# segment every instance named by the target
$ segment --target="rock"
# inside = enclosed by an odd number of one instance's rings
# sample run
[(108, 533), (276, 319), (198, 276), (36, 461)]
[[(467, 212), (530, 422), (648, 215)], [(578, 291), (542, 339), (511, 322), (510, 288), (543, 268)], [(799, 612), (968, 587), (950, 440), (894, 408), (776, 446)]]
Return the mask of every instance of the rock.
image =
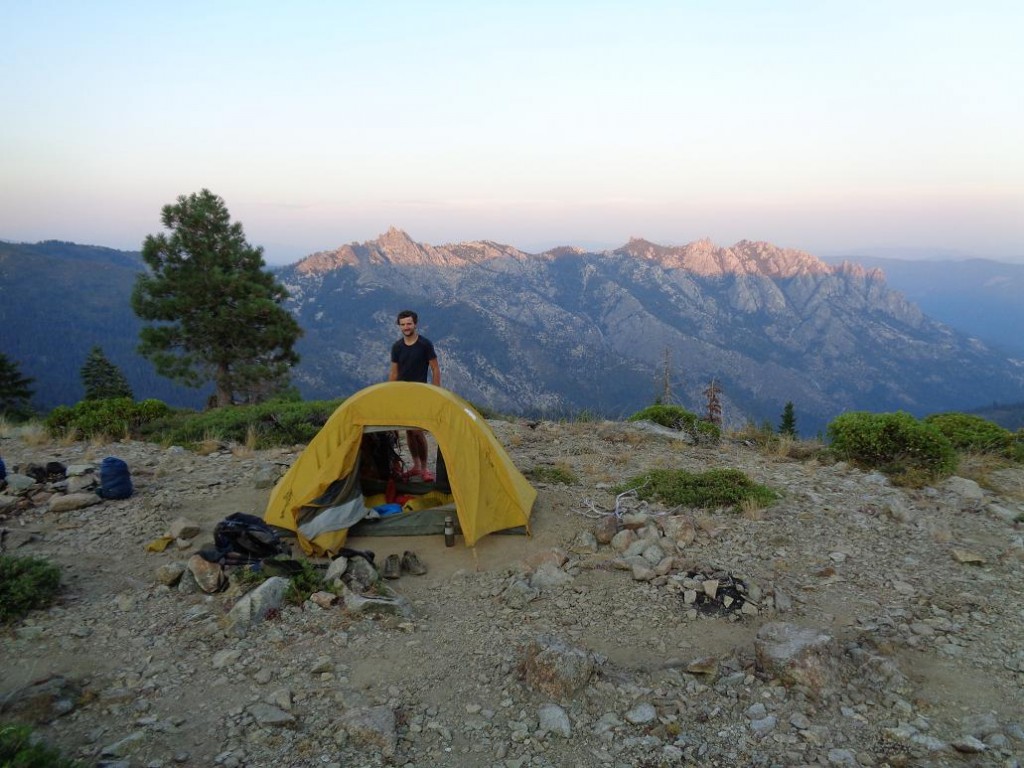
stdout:
[(78, 475), (69, 477), (66, 483), (66, 491), (70, 494), (75, 494), (89, 491), (97, 487), (98, 483), (97, 478), (94, 474), (89, 474), (85, 475)]
[(979, 509), (984, 499), (984, 492), (976, 481), (956, 476), (947, 479), (940, 485), (940, 489), (958, 498), (961, 508), (968, 509)]
[(623, 529), (616, 534), (612, 539), (610, 543), (611, 548), (618, 552), (625, 552), (637, 539), (635, 532), (630, 529)]
[(975, 754), (985, 752), (989, 747), (983, 741), (973, 736), (968, 735), (955, 739), (951, 742), (951, 746), (959, 752), (969, 754)]
[(625, 720), (630, 723), (636, 725), (641, 725), (653, 722), (657, 719), (657, 710), (650, 702), (641, 702), (636, 705), (626, 712), (624, 716)]
[(229, 627), (238, 635), (244, 635), (250, 627), (264, 620), (270, 612), (279, 610), (282, 604), (290, 583), (288, 579), (276, 576), (268, 579), (253, 590), (242, 597), (230, 610), (227, 618)]
[(259, 725), (270, 727), (292, 727), (296, 725), (296, 718), (290, 713), (270, 704), (262, 703), (256, 703), (247, 708), (249, 713)]
[(412, 607), (406, 599), (399, 596), (390, 597), (386, 596), (364, 596), (346, 588), (341, 595), (341, 601), (346, 611), (355, 614), (378, 614), (399, 616), (412, 619), (413, 613)]
[(235, 649), (226, 649), (215, 653), (212, 660), (212, 669), (219, 669), (229, 667), (239, 660), (242, 656), (242, 651)]
[(36, 478), (20, 473), (9, 473), (6, 477), (7, 486), (6, 490), (11, 494), (19, 495), (27, 491), (37, 484)]
[(597, 538), (591, 531), (579, 531), (573, 539), (568, 548), (571, 553), (580, 554), (593, 554), (598, 552), (599, 546)]
[(553, 591), (562, 588), (573, 581), (572, 576), (567, 573), (557, 566), (552, 563), (543, 563), (529, 579), (530, 586), (541, 592)]
[(675, 546), (681, 550), (691, 544), (696, 537), (696, 528), (692, 520), (687, 517), (675, 515), (666, 517), (662, 521), (662, 526), (664, 531), (665, 537), (674, 542)]
[(344, 584), (351, 590), (357, 593), (364, 593), (379, 582), (381, 578), (375, 567), (365, 558), (358, 556), (350, 557), (345, 570), (341, 577)]
[(3, 703), (4, 715), (16, 714), (20, 720), (37, 723), (47, 723), (71, 711), (75, 702), (81, 700), (82, 690), (78, 683), (62, 676), (54, 675), (30, 684), (23, 688), (8, 693)]
[(569, 645), (555, 638), (548, 636), (539, 636), (521, 648), (518, 669), (519, 675), (529, 687), (547, 695), (556, 700), (568, 700), (588, 683), (595, 669), (597, 660), (592, 653)]
[(143, 740), (146, 735), (144, 731), (136, 731), (132, 733), (116, 742), (102, 748), (101, 755), (107, 757), (120, 757), (125, 755), (133, 745)]
[(12, 495), (0, 494), (0, 512), (3, 512), (16, 506), (22, 497)]
[(56, 513), (66, 512), (94, 505), (100, 503), (103, 499), (94, 493), (75, 493), (61, 496), (55, 496), (50, 499), (49, 504), (49, 511)]
[(648, 582), (656, 578), (658, 575), (654, 569), (644, 561), (633, 564), (631, 569), (633, 579), (637, 581)]
[(222, 566), (218, 563), (211, 563), (201, 556), (197, 554), (188, 559), (187, 566), (201, 590), (209, 594), (219, 592), (226, 584), (226, 578)]
[(344, 713), (339, 720), (338, 726), (345, 731), (352, 742), (359, 746), (377, 749), (386, 759), (394, 756), (398, 742), (396, 720), (393, 710), (386, 706), (374, 706), (376, 707), (354, 708)]
[(549, 703), (541, 706), (538, 711), (539, 729), (540, 731), (567, 738), (571, 736), (572, 730), (570, 720), (568, 715), (563, 708), (553, 703)]
[(328, 584), (332, 584), (337, 580), (341, 579), (348, 566), (348, 558), (344, 556), (338, 556), (330, 562), (324, 576), (324, 581)]
[(540, 597), (540, 591), (534, 587), (526, 580), (517, 578), (512, 581), (502, 593), (502, 600), (509, 607), (515, 609), (521, 609), (534, 600)]
[(832, 637), (817, 630), (780, 622), (773, 622), (763, 626), (758, 632), (754, 644), (757, 670), (780, 679), (785, 685), (805, 686), (812, 695), (818, 695), (824, 687), (832, 684), (836, 677), (836, 660)]
[(318, 591), (311, 594), (309, 600), (316, 605), (325, 609), (332, 607), (338, 600), (338, 596), (331, 592), (323, 591)]
[(282, 467), (276, 464), (264, 463), (258, 469), (253, 481), (254, 487), (258, 489), (267, 489), (272, 488), (276, 485), (282, 474)]
[(183, 517), (179, 517), (172, 522), (168, 530), (168, 535), (175, 539), (191, 539), (199, 535), (201, 529), (199, 525), (193, 521)]
[(609, 545), (618, 531), (618, 519), (613, 513), (602, 517), (597, 523), (593, 532), (594, 537), (599, 545)]
[(956, 561), (963, 564), (980, 565), (987, 563), (985, 558), (979, 554), (966, 549), (956, 548), (952, 548), (950, 552)]
[(172, 587), (178, 584), (186, 569), (186, 564), (179, 562), (175, 562), (162, 565), (157, 568), (155, 575), (157, 582), (166, 586)]

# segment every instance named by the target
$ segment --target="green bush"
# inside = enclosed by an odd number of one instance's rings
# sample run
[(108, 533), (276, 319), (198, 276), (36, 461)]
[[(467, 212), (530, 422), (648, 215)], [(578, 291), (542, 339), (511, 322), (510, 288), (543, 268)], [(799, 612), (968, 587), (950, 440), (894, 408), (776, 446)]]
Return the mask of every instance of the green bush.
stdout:
[[(324, 579), (324, 572), (308, 560), (295, 560), (285, 557), (264, 559), (258, 569), (248, 567), (237, 570), (232, 576), (243, 586), (250, 588), (257, 586), (273, 576), (282, 576), (289, 579), (289, 583), (286, 598), (291, 604), (302, 605), (315, 592), (329, 589)], [(294, 569), (297, 562), (299, 570)]]
[(0, 768), (82, 768), (83, 763), (62, 757), (59, 751), (36, 741), (33, 737), (31, 728), (25, 725), (13, 724), (0, 724)]
[(639, 498), (646, 500), (657, 500), (669, 506), (681, 505), (705, 509), (728, 507), (738, 508), (743, 502), (749, 500), (759, 506), (766, 506), (779, 499), (779, 494), (771, 488), (754, 483), (741, 471), (734, 469), (713, 469), (700, 473), (691, 473), (684, 470), (659, 469), (648, 472), (631, 479), (613, 489), (616, 494), (635, 489)]
[(578, 478), (569, 467), (560, 464), (558, 465), (538, 465), (527, 471), (525, 475), (531, 479), (541, 482), (552, 484), (574, 485), (578, 482)]
[(0, 623), (8, 623), (20, 619), (31, 610), (44, 607), (50, 604), (59, 591), (60, 579), (60, 571), (58, 567), (42, 559), (31, 557), (17, 557), (6, 555), (0, 555)]
[(194, 446), (211, 437), (225, 442), (246, 443), (251, 433), (255, 435), (255, 447), (262, 448), (308, 443), (319, 431), (342, 400), (316, 401), (303, 402), (276, 400), (250, 406), (229, 406), (198, 413), (192, 412), (178, 413), (150, 422), (140, 432), (145, 439), (160, 443)]
[(627, 421), (649, 421), (673, 429), (681, 431), (689, 435), (699, 444), (715, 444), (720, 440), (721, 430), (716, 424), (700, 418), (678, 405), (664, 404), (656, 404), (647, 407), (629, 417)]
[(142, 426), (171, 412), (171, 408), (161, 401), (153, 399), (135, 402), (129, 397), (100, 400), (82, 400), (73, 407), (59, 406), (50, 413), (45, 422), (48, 431), (54, 435), (63, 435), (74, 429), (83, 437), (91, 437), (99, 435), (137, 435)]
[(831, 442), (830, 450), (836, 457), (866, 468), (877, 469), (897, 481), (910, 484), (937, 479), (951, 475), (957, 467), (957, 455), (951, 442), (935, 425), (925, 423), (904, 412), (886, 413), (850, 412), (841, 415), (828, 424), (827, 433)]
[(1012, 433), (1000, 426), (979, 416), (953, 412), (928, 415), (923, 421), (937, 428), (950, 442), (956, 450), (1010, 456), (1015, 438)]

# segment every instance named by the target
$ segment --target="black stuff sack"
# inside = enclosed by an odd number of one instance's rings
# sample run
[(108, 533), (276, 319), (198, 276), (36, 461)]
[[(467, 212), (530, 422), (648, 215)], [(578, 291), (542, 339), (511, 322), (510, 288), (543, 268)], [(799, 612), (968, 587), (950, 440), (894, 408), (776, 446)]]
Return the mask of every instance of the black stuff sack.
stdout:
[(130, 472), (127, 463), (118, 457), (107, 457), (101, 462), (100, 471), (100, 483), (96, 493), (103, 499), (126, 499), (132, 495), (133, 489)]
[(244, 513), (233, 513), (217, 523), (214, 532), (214, 544), (217, 554), (217, 559), (232, 564), (239, 564), (256, 562), (284, 553), (284, 547), (277, 533), (259, 517)]

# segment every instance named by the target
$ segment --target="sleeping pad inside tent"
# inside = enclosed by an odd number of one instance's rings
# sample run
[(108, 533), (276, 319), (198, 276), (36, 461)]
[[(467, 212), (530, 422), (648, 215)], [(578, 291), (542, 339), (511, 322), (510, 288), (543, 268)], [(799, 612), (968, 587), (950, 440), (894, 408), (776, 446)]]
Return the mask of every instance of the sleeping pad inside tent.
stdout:
[[(366, 517), (389, 501), (402, 502), (402, 511), (389, 516), (394, 507), (383, 507), (389, 534), (400, 535), (431, 529), (446, 514), (454, 514), (466, 544), (471, 547), (485, 534), (522, 527), (527, 530), (536, 492), (512, 462), (485, 420), (466, 402), (450, 391), (424, 383), (387, 382), (365, 388), (343, 401), (273, 490), (263, 519), (270, 525), (294, 532), (306, 554), (332, 557), (342, 549), (352, 526), (372, 526)], [(437, 480), (431, 484), (404, 481), (394, 464), (388, 465), (386, 444), (407, 428), (427, 430), (436, 439), (438, 450)]]

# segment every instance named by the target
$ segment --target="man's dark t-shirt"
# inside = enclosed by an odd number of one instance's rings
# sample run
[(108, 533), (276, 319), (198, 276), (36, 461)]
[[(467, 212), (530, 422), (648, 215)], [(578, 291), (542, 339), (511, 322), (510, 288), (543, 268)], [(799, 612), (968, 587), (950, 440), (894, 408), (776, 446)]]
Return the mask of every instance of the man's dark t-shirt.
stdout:
[(391, 352), (391, 362), (398, 364), (398, 380), (412, 382), (428, 382), (430, 361), (436, 359), (436, 355), (433, 344), (423, 336), (419, 336), (415, 344), (406, 346), (404, 339), (400, 339), (393, 344)]

